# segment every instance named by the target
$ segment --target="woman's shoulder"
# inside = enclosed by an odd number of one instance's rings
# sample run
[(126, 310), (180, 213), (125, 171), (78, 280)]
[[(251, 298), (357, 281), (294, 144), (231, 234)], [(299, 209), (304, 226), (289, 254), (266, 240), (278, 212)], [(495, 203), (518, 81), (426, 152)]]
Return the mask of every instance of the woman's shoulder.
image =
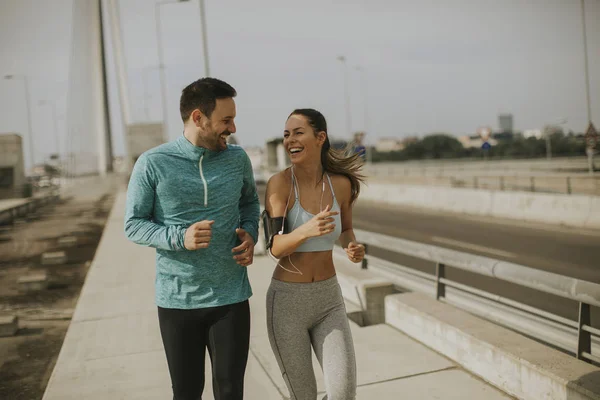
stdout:
[(268, 184), (276, 184), (283, 183), (290, 180), (288, 168), (284, 170), (280, 171), (271, 176), (268, 181)]
[(339, 174), (329, 174), (334, 191), (339, 203), (349, 201), (352, 192), (350, 179), (347, 176)]
[(330, 173), (328, 174), (330, 178), (332, 183), (336, 189), (345, 190), (345, 189), (350, 190), (351, 186), (351, 183), (350, 178), (344, 175), (340, 174), (332, 174)]
[(287, 188), (289, 189), (289, 185), (291, 184), (291, 175), (288, 169), (279, 172), (275, 174), (270, 177), (267, 183), (267, 188), (271, 191), (276, 191), (281, 190)]

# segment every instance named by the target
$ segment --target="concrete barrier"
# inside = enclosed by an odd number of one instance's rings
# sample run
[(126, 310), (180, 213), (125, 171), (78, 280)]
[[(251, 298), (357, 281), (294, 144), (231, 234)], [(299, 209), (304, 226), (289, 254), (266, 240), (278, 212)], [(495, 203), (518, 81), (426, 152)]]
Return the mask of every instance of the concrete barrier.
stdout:
[(67, 261), (67, 255), (65, 251), (55, 251), (53, 252), (47, 252), (43, 253), (41, 257), (41, 261), (42, 265), (54, 265), (65, 264)]
[(417, 207), (449, 212), (509, 219), (591, 229), (600, 229), (600, 197), (585, 195), (570, 195), (520, 192), (507, 192), (483, 190), (463, 189), (378, 183), (370, 183), (361, 190), (361, 199), (365, 200), (412, 207)]
[(10, 315), (6, 316), (0, 316), (0, 337), (8, 337), (16, 335), (19, 329), (18, 317), (15, 315)]
[(44, 290), (48, 288), (48, 277), (46, 272), (39, 272), (24, 276), (18, 278), (17, 282), (18, 286), (20, 292), (31, 292)]
[(0, 225), (13, 224), (17, 218), (24, 217), (42, 207), (59, 199), (58, 192), (52, 191), (40, 196), (26, 199), (12, 199), (0, 201)]
[(446, 356), (500, 389), (520, 399), (531, 400), (545, 399), (560, 400), (600, 400), (600, 369), (504, 328), (476, 317), (455, 307), (445, 304), (425, 295), (416, 293), (388, 295), (385, 300), (385, 314), (387, 323)]
[(336, 266), (337, 278), (341, 288), (343, 297), (348, 301), (357, 306), (360, 310), (360, 318), (352, 318), (362, 326), (367, 326), (384, 323), (385, 321), (385, 297), (391, 294), (398, 293), (391, 281), (376, 276), (370, 271), (361, 269), (359, 264), (351, 263), (346, 257), (344, 252), (337, 248), (334, 254), (334, 261)]

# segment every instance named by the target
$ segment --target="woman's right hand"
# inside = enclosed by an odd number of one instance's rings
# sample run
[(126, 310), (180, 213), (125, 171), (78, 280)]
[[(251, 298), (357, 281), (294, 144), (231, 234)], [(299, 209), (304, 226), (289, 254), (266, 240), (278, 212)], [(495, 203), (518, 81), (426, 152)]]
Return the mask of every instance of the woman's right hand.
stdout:
[(326, 208), (304, 224), (297, 228), (297, 232), (307, 239), (312, 237), (316, 237), (328, 234), (334, 231), (335, 227), (334, 220), (333, 216), (340, 214), (336, 211), (330, 211), (330, 205), (327, 205)]

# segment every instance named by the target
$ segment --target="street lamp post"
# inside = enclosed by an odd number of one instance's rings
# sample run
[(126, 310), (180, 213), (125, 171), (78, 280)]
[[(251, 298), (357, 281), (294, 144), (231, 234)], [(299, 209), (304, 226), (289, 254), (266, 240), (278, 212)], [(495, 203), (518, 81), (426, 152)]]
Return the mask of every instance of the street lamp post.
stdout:
[(341, 62), (343, 66), (344, 80), (345, 105), (346, 113), (346, 128), (347, 132), (351, 137), (352, 133), (351, 123), (350, 102), (350, 95), (349, 91), (348, 78), (346, 60), (345, 56), (337, 56), (337, 60)]
[[(207, 77), (210, 76), (209, 62), (208, 45), (207, 32), (205, 14), (204, 0), (199, 0), (200, 14), (202, 34), (204, 61), (205, 76)], [(186, 1), (188, 0), (181, 0)]]
[[(364, 108), (364, 127), (365, 135), (369, 138), (369, 132), (368, 109), (368, 103), (367, 80), (366, 71), (362, 66), (358, 66), (354, 68), (360, 73), (361, 77), (361, 83), (363, 93), (362, 93)], [(367, 159), (367, 163), (372, 163), (372, 152), (367, 144), (365, 142), (365, 148)]]
[[(588, 127), (590, 127), (592, 123), (591, 114), (590, 85), (589, 74), (589, 67), (587, 45), (587, 35), (586, 31), (585, 10), (585, 0), (581, 0), (582, 29), (583, 35), (584, 64), (585, 78), (585, 83), (586, 101), (587, 111)], [(589, 174), (594, 174), (594, 163), (593, 159), (594, 155), (594, 149), (590, 147), (587, 147), (586, 150), (588, 157)]]
[(10, 80), (17, 79), (21, 79), (24, 83), (25, 92), (26, 98), (26, 107), (28, 127), (28, 147), (30, 160), (32, 169), (35, 164), (35, 160), (33, 140), (33, 135), (31, 118), (30, 101), (29, 81), (27, 75), (6, 75), (3, 79)]
[(591, 123), (591, 110), (590, 91), (589, 68), (588, 63), (587, 40), (586, 26), (585, 17), (585, 0), (581, 0), (582, 22), (583, 35), (584, 55), (585, 84), (586, 94), (587, 115), (588, 123)]

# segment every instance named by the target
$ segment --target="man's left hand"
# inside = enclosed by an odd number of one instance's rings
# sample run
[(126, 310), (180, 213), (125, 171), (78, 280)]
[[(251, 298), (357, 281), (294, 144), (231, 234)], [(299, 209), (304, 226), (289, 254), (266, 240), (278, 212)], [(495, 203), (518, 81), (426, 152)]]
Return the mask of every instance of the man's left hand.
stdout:
[(239, 228), (235, 230), (237, 234), (242, 243), (238, 246), (232, 249), (232, 253), (237, 254), (232, 257), (236, 260), (237, 264), (246, 267), (252, 264), (253, 261), (254, 249), (255, 244), (253, 238), (243, 229)]

